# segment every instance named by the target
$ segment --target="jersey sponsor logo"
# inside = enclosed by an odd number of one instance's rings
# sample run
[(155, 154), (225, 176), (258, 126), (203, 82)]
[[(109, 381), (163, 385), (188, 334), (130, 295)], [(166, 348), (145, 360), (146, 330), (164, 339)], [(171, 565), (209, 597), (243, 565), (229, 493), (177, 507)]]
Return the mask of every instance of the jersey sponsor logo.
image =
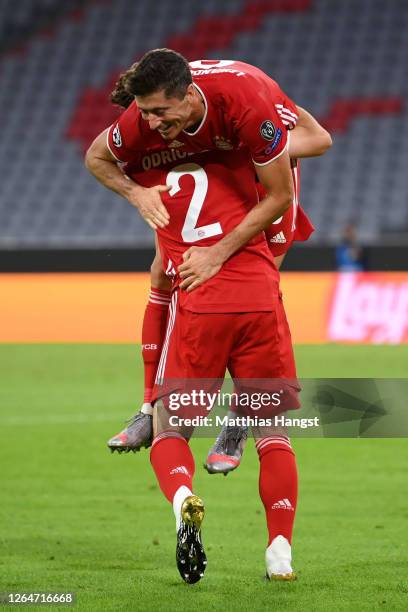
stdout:
[(286, 239), (284, 233), (281, 231), (268, 240), (272, 243), (275, 243), (282, 244), (286, 243)]
[(282, 135), (282, 131), (279, 127), (272, 142), (272, 143), (266, 147), (264, 151), (266, 155), (270, 155), (272, 153), (279, 143)]
[(260, 133), (263, 138), (268, 141), (272, 141), (274, 139), (276, 131), (275, 127), (272, 121), (270, 120), (264, 120), (260, 127)]
[(233, 145), (230, 140), (225, 138), (221, 136), (216, 136), (214, 139), (214, 143), (217, 148), (223, 150), (231, 150), (234, 148)]
[(142, 350), (157, 350), (159, 345), (151, 343), (149, 344), (142, 344)]
[(186, 145), (185, 144), (185, 143), (175, 140), (174, 140), (167, 146), (170, 148), (175, 149), (173, 148), (178, 148)]
[(117, 124), (113, 131), (112, 136), (113, 141), (114, 145), (118, 148), (122, 146), (122, 140), (120, 130), (118, 125)]

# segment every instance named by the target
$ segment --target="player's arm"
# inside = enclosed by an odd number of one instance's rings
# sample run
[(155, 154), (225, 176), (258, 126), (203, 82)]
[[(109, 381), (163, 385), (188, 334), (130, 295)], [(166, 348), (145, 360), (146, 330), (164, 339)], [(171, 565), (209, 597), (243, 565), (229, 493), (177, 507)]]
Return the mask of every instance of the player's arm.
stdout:
[(157, 235), (155, 235), (155, 256), (152, 263), (150, 268), (151, 286), (154, 288), (162, 290), (171, 290), (172, 283), (168, 276), (164, 273), (162, 258), (158, 242)]
[(118, 161), (112, 154), (107, 145), (107, 135), (110, 128), (108, 128), (99, 135), (93, 142), (86, 153), (85, 160), (85, 166), (94, 177), (105, 186), (128, 200), (132, 205), (136, 207), (143, 218), (149, 224), (152, 229), (163, 228), (169, 223), (169, 215), (160, 197), (161, 192), (167, 191), (171, 188), (164, 185), (160, 185), (149, 188), (145, 188), (133, 181), (123, 173), (118, 165)]
[(285, 148), (273, 161), (264, 165), (254, 165), (259, 179), (266, 191), (266, 197), (249, 211), (244, 220), (212, 247), (190, 247), (183, 255), (184, 262), (179, 267), (179, 274), (182, 279), (181, 288), (191, 291), (213, 276), (218, 272), (225, 261), (257, 234), (267, 227), (287, 210), (293, 201), (293, 185), (288, 152)]
[(332, 140), (330, 135), (317, 121), (310, 113), (297, 105), (298, 117), (295, 128), (290, 133), (289, 150), (289, 154), (292, 159), (319, 156), (324, 154), (332, 145)]

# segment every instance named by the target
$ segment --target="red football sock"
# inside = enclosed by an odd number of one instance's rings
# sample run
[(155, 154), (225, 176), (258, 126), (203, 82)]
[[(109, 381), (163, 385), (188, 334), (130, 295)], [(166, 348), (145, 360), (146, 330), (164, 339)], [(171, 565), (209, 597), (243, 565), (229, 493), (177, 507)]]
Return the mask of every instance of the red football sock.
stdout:
[(144, 402), (148, 404), (151, 400), (154, 383), (165, 335), (166, 325), (171, 292), (167, 290), (156, 289), (152, 287), (150, 293), (149, 300), (145, 310), (142, 331), (142, 353), (144, 365)]
[(259, 489), (260, 496), (265, 508), (267, 526), (269, 535), (268, 546), (279, 535), (283, 535), (291, 544), (297, 502), (298, 488), (298, 482), (295, 455), (289, 440), (286, 436), (273, 435), (257, 440), (256, 445), (260, 462)]
[(158, 435), (153, 442), (150, 454), (150, 460), (158, 481), (160, 488), (168, 500), (172, 502), (176, 492), (181, 486), (185, 486), (192, 491), (192, 481), (195, 469), (195, 462), (189, 446), (186, 440), (179, 433), (168, 431)]

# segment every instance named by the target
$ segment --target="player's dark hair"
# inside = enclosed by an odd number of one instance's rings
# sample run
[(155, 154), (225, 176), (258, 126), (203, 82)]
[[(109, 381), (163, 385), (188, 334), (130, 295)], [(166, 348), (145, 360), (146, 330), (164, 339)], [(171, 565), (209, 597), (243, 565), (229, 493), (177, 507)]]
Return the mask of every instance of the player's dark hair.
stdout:
[(116, 82), (114, 90), (111, 92), (110, 97), (111, 102), (120, 106), (124, 108), (128, 108), (128, 107), (134, 99), (133, 95), (127, 91), (126, 86), (128, 78), (132, 75), (137, 66), (137, 63), (134, 63), (129, 69), (119, 75), (118, 81)]
[(187, 61), (181, 54), (169, 49), (164, 48), (150, 51), (143, 56), (134, 69), (127, 76), (125, 85), (127, 92), (135, 96), (145, 96), (163, 90), (167, 98), (172, 97), (177, 97), (181, 99), (185, 96), (187, 88), (192, 82), (192, 75)]

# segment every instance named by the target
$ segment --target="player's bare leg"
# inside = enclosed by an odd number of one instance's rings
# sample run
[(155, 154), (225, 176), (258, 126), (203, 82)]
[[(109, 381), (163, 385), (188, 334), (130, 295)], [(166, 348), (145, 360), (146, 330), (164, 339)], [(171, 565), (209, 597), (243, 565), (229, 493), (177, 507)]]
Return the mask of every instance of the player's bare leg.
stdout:
[(150, 402), (163, 342), (170, 300), (170, 291), (171, 283), (162, 270), (162, 263), (158, 250), (151, 267), (151, 290), (143, 321), (142, 338), (142, 352), (144, 367), (144, 400), (140, 411), (129, 420), (126, 428), (111, 438), (107, 443), (112, 452), (116, 451), (120, 453), (139, 450), (151, 446), (153, 435), (153, 426), (152, 419), (153, 409)]
[(298, 485), (295, 455), (285, 429), (277, 427), (271, 428), (262, 428), (258, 427), (253, 429), (260, 464), (259, 483), (259, 492), (265, 511), (268, 533), (268, 543), (265, 554), (266, 578), (270, 580), (292, 581), (297, 579), (292, 567), (292, 555), (291, 550), (293, 526), (296, 512)]
[[(204, 467), (209, 474), (224, 474), (224, 476), (239, 467), (248, 437), (248, 428), (235, 425), (224, 425), (221, 430), (215, 442), (209, 450)], [(276, 266), (279, 270), (285, 257), (285, 253), (274, 258)], [(232, 420), (237, 416), (235, 412), (230, 411), (228, 417)]]
[(162, 491), (168, 500), (172, 503), (176, 521), (177, 540), (176, 551), (176, 561), (178, 570), (183, 580), (187, 583), (192, 584), (199, 581), (203, 576), (207, 565), (207, 561), (201, 538), (201, 527), (204, 516), (204, 504), (200, 497), (193, 493), (193, 479), (195, 468), (194, 459), (188, 443), (192, 433), (192, 428), (172, 427), (169, 422), (169, 414), (160, 400), (155, 404), (154, 413), (154, 430), (155, 434), (150, 455), (151, 463)]

